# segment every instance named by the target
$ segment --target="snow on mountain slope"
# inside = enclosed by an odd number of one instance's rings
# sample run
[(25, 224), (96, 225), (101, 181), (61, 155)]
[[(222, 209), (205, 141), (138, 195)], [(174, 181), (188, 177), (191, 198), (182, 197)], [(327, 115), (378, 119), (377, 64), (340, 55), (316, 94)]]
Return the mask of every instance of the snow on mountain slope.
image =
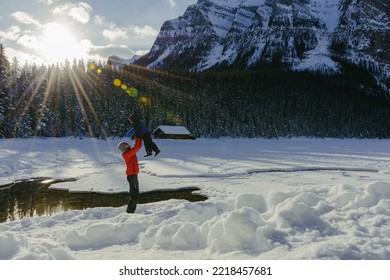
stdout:
[(183, 16), (165, 22), (150, 52), (135, 62), (151, 68), (183, 68), (195, 71), (203, 71), (213, 67), (228, 66), (250, 67), (262, 63), (278, 63), (296, 69), (308, 69), (316, 71), (340, 71), (340, 62), (346, 61), (366, 68), (382, 83), (389, 84), (390, 74), (390, 10), (388, 2), (384, 0), (369, 0), (365, 1), (345, 0), (199, 0), (196, 4), (189, 6)]
[(135, 55), (131, 58), (129, 59), (125, 59), (121, 57), (114, 55), (113, 55), (108, 58), (108, 64), (109, 64), (113, 67), (117, 69), (119, 69), (125, 65), (132, 63), (137, 59), (141, 57), (139, 55)]
[(333, 32), (332, 37), (335, 54), (343, 58), (352, 63), (368, 69), (380, 82), (386, 83), (389, 88), (390, 80), (390, 5), (387, 0), (374, 0), (362, 1), (350, 0), (343, 2), (340, 8), (341, 12), (340, 23)]

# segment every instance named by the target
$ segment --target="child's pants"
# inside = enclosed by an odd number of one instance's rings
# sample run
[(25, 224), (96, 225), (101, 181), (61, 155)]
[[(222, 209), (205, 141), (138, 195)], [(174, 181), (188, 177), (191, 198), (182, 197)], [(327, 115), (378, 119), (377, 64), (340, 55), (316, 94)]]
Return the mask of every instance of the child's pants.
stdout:
[(158, 148), (157, 146), (153, 141), (150, 133), (148, 132), (147, 131), (142, 137), (146, 153), (151, 155), (152, 151), (156, 152), (160, 150)]

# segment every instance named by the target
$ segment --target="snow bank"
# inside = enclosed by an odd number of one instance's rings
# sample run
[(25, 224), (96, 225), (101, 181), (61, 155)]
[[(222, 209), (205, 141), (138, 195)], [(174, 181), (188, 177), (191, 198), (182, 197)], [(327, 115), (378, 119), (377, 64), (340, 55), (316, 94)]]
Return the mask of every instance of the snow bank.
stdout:
[[(202, 257), (229, 258), (230, 254), (244, 258), (297, 258), (386, 259), (390, 258), (389, 242), (390, 222), (390, 182), (373, 182), (362, 187), (336, 186), (328, 190), (304, 189), (289, 193), (284, 193), (271, 191), (263, 194), (241, 194), (235, 200), (192, 203), (175, 200), (139, 206), (139, 214), (129, 215), (124, 212), (124, 208), (100, 208), (83, 211), (73, 211), (53, 216), (17, 221), (0, 225), (0, 259), (73, 259), (81, 252), (103, 250), (115, 246), (131, 246), (144, 251), (164, 251), (171, 259), (178, 253), (182, 254), (194, 252), (193, 258)], [(321, 249), (303, 252), (302, 247), (321, 245)], [(130, 253), (126, 258), (138, 258)], [(279, 255), (280, 250), (286, 255)]]
[[(208, 201), (192, 203), (182, 200), (172, 200), (139, 205), (134, 215), (125, 214), (125, 206), (114, 208), (98, 208), (60, 213), (54, 215), (29, 218), (0, 224), (0, 259), (390, 259), (390, 141), (379, 140), (283, 139), (276, 140), (248, 139), (198, 139), (193, 141), (159, 141), (158, 145), (163, 151), (162, 156), (151, 159), (140, 158), (141, 172), (140, 177), (141, 191), (198, 187), (200, 193), (209, 197)], [(105, 141), (97, 140), (42, 139), (24, 140), (0, 140), (0, 169), (5, 175), (0, 181), (7, 182), (17, 179), (45, 176), (56, 178), (78, 177), (77, 181), (54, 185), (72, 190), (113, 192), (127, 190), (123, 161), (116, 150), (117, 139)]]

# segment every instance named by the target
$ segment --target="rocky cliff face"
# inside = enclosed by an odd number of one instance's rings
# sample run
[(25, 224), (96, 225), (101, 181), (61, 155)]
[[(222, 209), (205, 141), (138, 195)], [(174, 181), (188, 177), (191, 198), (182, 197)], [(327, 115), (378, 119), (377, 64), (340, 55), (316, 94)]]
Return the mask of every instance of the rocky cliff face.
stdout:
[(200, 0), (194, 5), (189, 6), (183, 16), (165, 22), (153, 46), (148, 54), (135, 62), (153, 68), (182, 68), (199, 71), (222, 66), (234, 66), (247, 68), (263, 63), (276, 63), (296, 70), (305, 69), (320, 71), (340, 71), (340, 62), (347, 62), (364, 67), (377, 77), (378, 83), (390, 85), (390, 3), (386, 0), (222, 0)]
[(331, 46), (330, 44), (331, 55), (348, 61), (354, 64), (359, 65), (365, 68), (378, 78), (379, 82), (385, 82), (389, 88), (390, 82), (390, 2), (385, 0), (369, 0), (365, 1), (351, 0), (343, 0), (340, 5), (341, 15), (337, 26), (330, 36)]

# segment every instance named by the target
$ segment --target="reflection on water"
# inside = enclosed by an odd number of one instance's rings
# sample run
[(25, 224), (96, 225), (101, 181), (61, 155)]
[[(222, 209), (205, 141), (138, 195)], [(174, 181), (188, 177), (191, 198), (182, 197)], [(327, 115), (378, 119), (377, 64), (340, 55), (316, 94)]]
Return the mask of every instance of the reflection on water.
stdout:
[[(25, 217), (31, 217), (45, 215), (49, 215), (70, 210), (82, 210), (87, 208), (102, 207), (119, 207), (127, 204), (128, 200), (128, 192), (107, 194), (108, 193), (82, 192), (70, 192), (66, 190), (61, 190), (49, 188), (50, 184), (62, 182), (60, 181), (49, 181), (42, 179), (35, 179), (31, 180), (21, 181), (0, 187), (0, 222), (6, 222), (16, 220)], [(172, 199), (184, 199), (192, 202), (199, 201), (205, 201), (207, 197), (193, 193), (199, 188), (187, 188), (175, 190), (163, 190), (140, 193), (138, 203), (142, 204)]]

